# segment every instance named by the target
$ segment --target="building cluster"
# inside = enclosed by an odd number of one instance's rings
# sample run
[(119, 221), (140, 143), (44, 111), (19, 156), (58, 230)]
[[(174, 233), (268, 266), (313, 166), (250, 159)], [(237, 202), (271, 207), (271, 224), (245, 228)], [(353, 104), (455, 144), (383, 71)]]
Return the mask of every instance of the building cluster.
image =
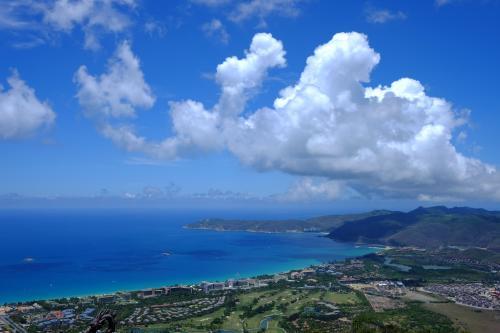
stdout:
[(372, 281), (366, 286), (362, 288), (363, 292), (374, 295), (392, 297), (397, 297), (405, 295), (407, 291), (405, 286), (403, 282), (399, 281), (381, 280), (383, 281)]
[(337, 264), (323, 264), (318, 266), (317, 267), (316, 272), (319, 274), (325, 274), (335, 276), (340, 276), (344, 274), (340, 271), (339, 270), (339, 265)]
[(34, 320), (34, 321), (38, 327), (43, 328), (51, 326), (69, 326), (75, 324), (76, 320), (76, 314), (74, 309), (70, 308), (59, 311), (50, 311), (47, 315), (43, 316), (43, 314), (39, 320)]
[(500, 285), (492, 286), (488, 286), (482, 283), (471, 283), (467, 284), (432, 284), (425, 287), (424, 290), (431, 293), (437, 294), (453, 301), (459, 304), (481, 309), (500, 310)]
[(294, 271), (290, 273), (290, 279), (294, 280), (307, 278), (312, 277), (316, 275), (316, 270), (311, 268), (307, 269), (306, 269), (299, 271)]
[[(346, 284), (382, 279), (383, 275), (374, 270), (366, 269), (364, 262), (362, 260), (354, 259), (349, 260), (315, 266), (316, 272), (319, 274), (326, 274), (338, 277), (339, 282)], [(379, 268), (376, 264), (376, 268)]]
[(193, 293), (194, 289), (193, 287), (189, 286), (173, 286), (169, 287), (167, 286), (165, 287), (155, 288), (151, 288), (142, 290), (137, 293), (138, 298), (146, 299), (149, 298), (161, 296), (166, 295), (168, 295), (175, 292), (182, 292)]
[(224, 282), (202, 282), (199, 286), (205, 293), (209, 293), (215, 291), (229, 290), (236, 289), (249, 289), (267, 286), (265, 282), (259, 279), (243, 279), (235, 280), (231, 279)]
[(96, 309), (88, 308), (81, 313), (77, 313), (76, 309), (72, 307), (60, 310), (47, 311), (36, 303), (30, 306), (20, 306), (12, 309), (9, 314), (11, 315), (15, 314), (24, 318), (28, 326), (34, 325), (40, 330), (45, 330), (73, 326), (78, 323), (82, 323), (90, 321), (94, 318), (91, 316)]
[(219, 297), (197, 299), (173, 303), (169, 303), (136, 308), (131, 315), (126, 318), (121, 324), (136, 325), (159, 323), (171, 320), (186, 318), (191, 316), (195, 316), (214, 311), (217, 308), (223, 305), (225, 301), (225, 296)]
[(63, 301), (48, 300), (43, 303), (43, 307), (37, 303), (30, 303), (5, 306), (0, 308), (0, 316), (3, 315), (8, 318), (23, 318), (23, 323), (17, 323), (24, 331), (18, 330), (23, 333), (29, 327), (36, 327), (38, 331), (44, 331), (65, 330), (72, 327), (87, 326), (94, 318), (97, 306), (105, 306), (108, 304), (131, 304), (138, 303), (132, 297), (131, 293), (125, 292), (120, 292), (110, 295), (92, 296), (77, 298), (75, 302), (67, 300)]
[[(115, 292), (117, 293), (103, 295), (83, 297), (79, 299), (78, 303), (83, 306), (90, 306), (95, 304), (98, 305), (117, 304), (124, 305), (133, 303), (137, 303), (133, 299), (133, 292)], [(57, 306), (57, 303), (53, 303), (52, 306)]]
[[(226, 280), (225, 282), (209, 282), (203, 281), (198, 287), (206, 293), (209, 293), (214, 291), (235, 290), (239, 289), (244, 290), (269, 286), (270, 283), (275, 283), (284, 280), (288, 280), (288, 275), (284, 274), (276, 274), (270, 278), (255, 278), (233, 279)], [(294, 274), (293, 271), (290, 275)]]
[(227, 280), (224, 282), (202, 282), (198, 287), (206, 293), (217, 291), (227, 291), (239, 289), (245, 290), (254, 288), (265, 287), (272, 283), (276, 283), (282, 281), (294, 282), (298, 280), (308, 279), (307, 281), (316, 282), (311, 278), (320, 272), (329, 271), (336, 275), (332, 270), (324, 265), (320, 265), (301, 270), (288, 272), (289, 273), (276, 274), (272, 277), (260, 278), (231, 279)]

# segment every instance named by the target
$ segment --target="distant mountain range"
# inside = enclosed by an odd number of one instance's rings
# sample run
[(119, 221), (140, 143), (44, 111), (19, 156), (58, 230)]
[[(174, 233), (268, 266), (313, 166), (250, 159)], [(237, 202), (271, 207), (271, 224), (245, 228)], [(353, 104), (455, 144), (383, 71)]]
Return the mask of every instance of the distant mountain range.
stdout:
[(239, 220), (207, 219), (185, 226), (196, 229), (207, 229), (221, 231), (283, 232), (321, 232), (328, 233), (327, 237), (338, 241), (399, 246), (413, 246), (425, 248), (435, 248), (443, 246), (472, 247), (479, 247), (500, 250), (500, 212), (464, 207), (448, 208), (444, 206), (427, 207), (420, 207), (409, 212), (378, 210), (360, 214), (334, 215), (323, 216), (301, 220)]

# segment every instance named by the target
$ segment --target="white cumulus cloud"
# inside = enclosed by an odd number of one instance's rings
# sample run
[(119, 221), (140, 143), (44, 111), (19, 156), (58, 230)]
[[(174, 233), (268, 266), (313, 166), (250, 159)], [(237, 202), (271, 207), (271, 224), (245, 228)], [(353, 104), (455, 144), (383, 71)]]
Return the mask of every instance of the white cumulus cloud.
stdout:
[(236, 126), (226, 130), (229, 148), (245, 163), (261, 169), (278, 169), (292, 174), (317, 176), (345, 180), (351, 185), (396, 195), (416, 195), (427, 191), (438, 195), (479, 196), (500, 199), (498, 188), (500, 181), (499, 175), (495, 168), (458, 152), (452, 143), (453, 130), (466, 122), (454, 112), (451, 104), (445, 100), (426, 95), (423, 86), (416, 80), (405, 78), (396, 81), (387, 87), (366, 88), (363, 83), (369, 82), (370, 73), (380, 60), (379, 54), (369, 47), (367, 36), (357, 33), (338, 33), (327, 43), (318, 47), (308, 59), (306, 66), (297, 84), (283, 89), (280, 97), (275, 100), (274, 107), (258, 110), (246, 119), (239, 119)]
[[(202, 103), (190, 100), (169, 103), (175, 136), (167, 138), (161, 142), (153, 142), (144, 137), (137, 135), (132, 126), (114, 126), (108, 123), (101, 125), (100, 131), (118, 145), (132, 152), (143, 152), (154, 157), (171, 159), (190, 152), (215, 150), (223, 148), (224, 140), (221, 134), (226, 121), (231, 122), (233, 118), (243, 111), (247, 101), (260, 86), (270, 68), (284, 66), (286, 62), (282, 43), (266, 33), (261, 33), (254, 36), (251, 45), (244, 58), (230, 57), (217, 67), (216, 81), (221, 87), (222, 91), (219, 101), (211, 110), (207, 110)], [(130, 51), (128, 44), (124, 44), (125, 51), (118, 51), (116, 56), (110, 62), (110, 69), (98, 78), (88, 75), (84, 65), (79, 69), (75, 79), (79, 86), (78, 97), (80, 103), (89, 115), (97, 113), (106, 117), (134, 115), (136, 106), (150, 107), (154, 101), (145, 82), (137, 60)], [(139, 95), (144, 98), (130, 98), (128, 92)], [(126, 53), (125, 58), (119, 55)], [(120, 86), (125, 85), (126, 89)]]
[(460, 127), (467, 123), (467, 116), (455, 111), (451, 103), (442, 98), (429, 96), (420, 82), (410, 78), (401, 78), (386, 86), (368, 87), (371, 72), (380, 62), (380, 55), (370, 47), (367, 36), (356, 32), (335, 34), (330, 41), (317, 47), (307, 61), (304, 69), (296, 83), (283, 89), (272, 105), (256, 110), (246, 110), (246, 103), (261, 86), (269, 69), (286, 65), (285, 54), (282, 43), (269, 34), (256, 34), (244, 58), (229, 57), (217, 67), (216, 81), (222, 87), (219, 101), (210, 109), (200, 102), (189, 100), (169, 103), (175, 134), (161, 142), (152, 142), (136, 134), (131, 127), (109, 127), (105, 134), (130, 151), (143, 152), (154, 157), (173, 158), (190, 152), (227, 149), (245, 164), (260, 170), (278, 170), (291, 174), (326, 179), (324, 185), (306, 180), (295, 189), (296, 196), (308, 194), (323, 194), (333, 199), (341, 190), (364, 194), (418, 198), (446, 197), (500, 199), (500, 177), (496, 168), (459, 152), (453, 144), (460, 131)]
[(130, 117), (135, 115), (135, 110), (137, 107), (146, 108), (153, 106), (155, 98), (148, 84), (145, 82), (143, 73), (141, 69), (139, 59), (132, 53), (129, 42), (124, 42), (118, 46), (114, 56), (110, 60), (106, 72), (98, 76), (94, 76), (90, 74), (85, 66), (81, 66), (75, 75), (74, 80), (78, 86), (77, 98), (88, 115), (101, 115), (107, 117), (121, 117), (125, 116)]
[(19, 76), (15, 71), (7, 80), (10, 88), (6, 90), (0, 85), (0, 139), (11, 139), (25, 137), (31, 135), (40, 129), (52, 125), (56, 116), (49, 104), (45, 101), (40, 101), (35, 94), (34, 89), (28, 86)]

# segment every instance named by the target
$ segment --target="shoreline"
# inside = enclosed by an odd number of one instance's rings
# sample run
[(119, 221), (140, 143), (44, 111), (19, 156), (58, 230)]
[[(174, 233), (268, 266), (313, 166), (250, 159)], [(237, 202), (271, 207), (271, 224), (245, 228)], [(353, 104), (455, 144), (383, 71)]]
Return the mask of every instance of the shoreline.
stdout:
[[(191, 280), (186, 280), (175, 283), (163, 283), (145, 285), (141, 287), (126, 287), (108, 291), (89, 292), (79, 293), (70, 293), (39, 298), (36, 297), (28, 299), (21, 298), (16, 300), (4, 301), (0, 301), (0, 305), (7, 305), (7, 306), (18, 303), (33, 303), (47, 301), (53, 301), (68, 298), (81, 298), (96, 297), (108, 295), (113, 295), (119, 293), (125, 293), (136, 292), (142, 290), (165, 287), (184, 286), (191, 286), (198, 285), (203, 282), (219, 282), (234, 278), (235, 277), (226, 275), (215, 278), (202, 278), (202, 277)], [(263, 275), (270, 275), (281, 274), (296, 270), (305, 269), (310, 266), (323, 264), (327, 262), (316, 260), (308, 260), (308, 263), (302, 263), (295, 265), (293, 263), (285, 267), (279, 268), (276, 270), (263, 270), (255, 273), (243, 274), (238, 277), (240, 279), (248, 279)], [(374, 250), (370, 253), (375, 253), (383, 250), (383, 248), (377, 247), (367, 247), (365, 248)], [(343, 260), (356, 258), (359, 256), (346, 256)]]
[(181, 228), (192, 230), (214, 231), (215, 232), (243, 232), (252, 233), (275, 234), (305, 234), (303, 233), (312, 234), (319, 234), (317, 235), (326, 234), (323, 232), (308, 232), (296, 230), (274, 231), (264, 231), (248, 229), (226, 229), (220, 228), (198, 227), (190, 227), (186, 225), (185, 225)]
[[(20, 302), (23, 303), (27, 303), (43, 301), (53, 301), (58, 299), (71, 298), (71, 297), (82, 298), (107, 295), (123, 292), (132, 292), (147, 289), (165, 287), (169, 287), (181, 285), (195, 285), (208, 280), (212, 282), (224, 281), (235, 276), (222, 276), (215, 279), (209, 278), (202, 278), (202, 277), (191, 280), (180, 281), (177, 283), (167, 283), (150, 284), (139, 287), (129, 287), (121, 288), (107, 292), (104, 291), (84, 293), (79, 294), (71, 293), (58, 296), (50, 296), (47, 298), (41, 298), (21, 299), (9, 301), (0, 301), (0, 304), (4, 304), (8, 305)], [(252, 278), (260, 275), (277, 274), (284, 272), (301, 269), (316, 264), (322, 264), (318, 261), (312, 261), (304, 266), (303, 264), (299, 265), (293, 265), (287, 270), (280, 269), (276, 271), (270, 271), (245, 274), (241, 275), (240, 278)], [(346, 257), (347, 259), (352, 257)]]
[[(190, 286), (197, 285), (203, 282), (219, 282), (227, 280), (234, 277), (222, 277), (214, 280), (202, 278), (190, 281), (186, 280), (181, 283), (175, 283), (173, 284), (169, 283), (145, 286), (140, 288), (127, 288), (106, 292), (98, 292), (79, 294), (64, 295), (45, 298), (24, 299), (20, 299), (16, 301), (0, 302), (1, 305), (7, 305), (7, 306), (18, 303), (33, 303), (47, 301), (53, 301), (68, 298), (78, 298), (80, 299), (90, 297), (96, 297), (126, 292), (136, 292), (142, 290), (165, 287), (184, 286)], [(295, 266), (287, 270), (281, 270), (270, 272), (264, 272), (256, 274), (242, 275), (238, 278), (244, 279), (248, 279), (263, 275), (273, 275), (303, 269), (313, 265), (321, 264), (321, 262), (316, 262), (305, 266), (301, 265), (301, 267)], [(356, 257), (346, 257), (347, 259)]]

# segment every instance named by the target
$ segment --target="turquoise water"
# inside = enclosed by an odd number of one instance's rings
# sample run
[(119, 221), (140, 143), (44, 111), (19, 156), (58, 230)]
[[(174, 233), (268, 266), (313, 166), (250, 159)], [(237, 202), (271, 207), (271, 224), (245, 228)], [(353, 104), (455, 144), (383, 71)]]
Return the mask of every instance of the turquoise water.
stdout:
[(130, 210), (70, 211), (56, 211), (40, 210), (27, 212), (17, 211), (4, 211), (0, 213), (0, 226), (2, 233), (0, 245), (0, 303), (106, 293), (122, 290), (132, 290), (158, 286), (245, 277), (300, 268), (312, 264), (370, 253), (373, 249), (338, 243), (315, 234), (307, 233), (271, 234), (239, 232), (219, 232), (184, 229), (183, 225), (209, 216), (261, 218), (256, 214), (242, 216), (236, 212), (179, 212)]

